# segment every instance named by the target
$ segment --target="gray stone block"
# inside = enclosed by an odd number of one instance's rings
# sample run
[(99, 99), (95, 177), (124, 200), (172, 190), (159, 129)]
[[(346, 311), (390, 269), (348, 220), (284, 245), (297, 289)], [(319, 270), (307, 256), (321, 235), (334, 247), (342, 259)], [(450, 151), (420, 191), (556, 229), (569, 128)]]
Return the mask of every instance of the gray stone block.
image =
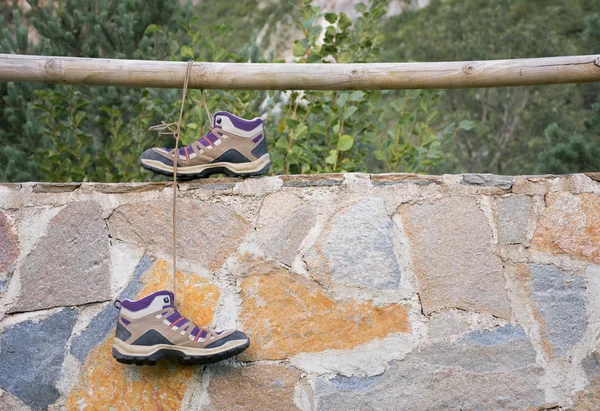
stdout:
[(514, 177), (488, 174), (463, 174), (463, 184), (486, 186), (487, 187), (496, 187), (506, 189), (510, 189), (512, 186), (514, 181)]
[[(336, 283), (351, 285), (361, 285), (376, 289), (398, 289), (401, 277), (401, 273), (394, 248), (393, 222), (387, 213), (382, 199), (373, 197), (367, 197), (359, 202), (347, 206), (336, 212), (330, 221), (327, 228), (318, 241), (316, 248), (311, 253), (323, 259), (325, 263), (322, 267), (326, 267), (330, 272), (330, 280)], [(315, 258), (308, 258), (309, 265)]]
[(535, 364), (535, 353), (529, 340), (520, 327), (510, 325), (489, 331), (478, 331), (468, 334), (459, 344), (439, 343), (410, 354), (402, 361), (395, 362), (382, 376), (364, 378), (356, 377), (348, 378), (339, 376), (332, 379), (320, 376), (315, 384), (318, 409), (331, 410), (359, 409), (364, 410), (397, 410), (401, 409), (420, 410), (443, 409), (522, 409), (538, 407), (545, 404), (544, 391), (538, 387), (544, 371)]
[[(118, 311), (111, 303), (109, 305), (96, 314), (92, 319), (87, 327), (83, 332), (72, 339), (70, 353), (80, 361), (84, 361), (90, 351), (103, 342), (110, 335), (114, 332), (118, 315)], [(152, 268), (154, 261), (146, 256), (143, 256), (135, 270), (132, 280), (118, 298), (119, 300), (135, 298), (140, 290), (142, 285), (140, 281), (142, 275)]]
[(531, 294), (537, 310), (542, 320), (542, 335), (550, 344), (553, 356), (561, 356), (567, 353), (583, 336), (587, 328), (588, 320), (585, 308), (585, 300), (584, 295), (586, 287), (584, 278), (565, 271), (553, 265), (530, 265), (531, 277), (531, 282), (530, 286)]
[(432, 203), (427, 203), (401, 206), (399, 212), (404, 222), (404, 227), (410, 241), (414, 269), (419, 282), (421, 302), (426, 315), (445, 308), (456, 308), (490, 314), (507, 319), (511, 317), (510, 306), (506, 290), (501, 260), (493, 254), (491, 227), (484, 213), (478, 206), (475, 198), (454, 196), (443, 198)]
[(109, 261), (109, 240), (100, 205), (92, 201), (70, 203), (55, 217), (49, 223), (46, 235), (40, 239), (19, 267), (21, 287), (20, 296), (16, 305), (12, 308), (11, 312), (31, 311), (63, 306), (71, 306), (108, 300), (111, 298)]
[(72, 330), (77, 314), (73, 309), (64, 309), (39, 322), (29, 321), (22, 322), (6, 329), (0, 336), (0, 387), (8, 391), (33, 409), (45, 409), (60, 397), (56, 384), (60, 378), (65, 354), (65, 347)]
[(515, 195), (508, 197), (498, 199), (498, 226), (499, 240), (500, 244), (520, 244), (525, 242), (528, 227), (531, 204), (531, 198), (527, 196), (520, 196)]

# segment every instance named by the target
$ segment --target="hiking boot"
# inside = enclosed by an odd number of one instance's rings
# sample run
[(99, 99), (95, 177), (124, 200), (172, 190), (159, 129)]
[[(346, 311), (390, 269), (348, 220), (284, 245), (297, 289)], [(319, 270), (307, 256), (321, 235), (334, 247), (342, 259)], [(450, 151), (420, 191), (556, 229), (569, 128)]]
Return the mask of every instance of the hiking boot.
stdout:
[[(258, 118), (251, 120), (242, 119), (228, 112), (220, 111), (213, 115), (211, 131), (207, 134), (188, 146), (179, 149), (177, 175), (183, 179), (204, 178), (213, 174), (224, 173), (232, 177), (261, 175), (267, 173), (270, 167), (270, 162), (262, 119)], [(169, 176), (173, 176), (173, 160), (175, 156), (175, 149), (153, 148), (144, 152), (140, 159), (140, 165), (148, 170)], [(169, 125), (164, 124), (163, 130)], [(157, 131), (162, 128), (156, 126)]]
[(124, 300), (120, 302), (120, 312), (113, 344), (112, 355), (118, 362), (141, 365), (145, 364), (154, 365), (163, 358), (177, 358), (181, 363), (198, 364), (206, 364), (222, 360), (240, 353), (250, 346), (249, 338), (242, 332), (233, 330), (216, 332), (203, 329), (199, 327), (179, 314), (174, 306), (174, 296), (172, 292), (165, 290), (156, 292), (137, 301)]

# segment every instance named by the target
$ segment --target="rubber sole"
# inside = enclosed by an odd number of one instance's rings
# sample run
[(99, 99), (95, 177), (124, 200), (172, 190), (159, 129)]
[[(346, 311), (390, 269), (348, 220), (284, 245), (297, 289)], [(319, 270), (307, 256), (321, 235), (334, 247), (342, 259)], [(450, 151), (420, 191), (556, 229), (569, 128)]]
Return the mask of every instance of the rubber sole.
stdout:
[(186, 365), (197, 365), (214, 363), (239, 354), (249, 347), (250, 342), (249, 340), (244, 344), (228, 350), (213, 354), (203, 355), (189, 355), (179, 350), (165, 349), (161, 349), (147, 356), (135, 356), (122, 354), (113, 346), (112, 353), (113, 357), (120, 363), (138, 365), (156, 365), (160, 360), (167, 359), (177, 361), (181, 364)]
[[(207, 178), (215, 174), (225, 174), (230, 177), (247, 177), (265, 175), (270, 169), (271, 163), (269, 160), (262, 168), (257, 171), (240, 172), (230, 169), (237, 165), (225, 163), (218, 164), (213, 167), (209, 166), (205, 169), (196, 173), (186, 173), (186, 167), (178, 167), (178, 179), (183, 180), (187, 180)], [(173, 172), (152, 166), (152, 165), (143, 163), (140, 158), (139, 165), (146, 169), (155, 173), (171, 177), (173, 176)]]

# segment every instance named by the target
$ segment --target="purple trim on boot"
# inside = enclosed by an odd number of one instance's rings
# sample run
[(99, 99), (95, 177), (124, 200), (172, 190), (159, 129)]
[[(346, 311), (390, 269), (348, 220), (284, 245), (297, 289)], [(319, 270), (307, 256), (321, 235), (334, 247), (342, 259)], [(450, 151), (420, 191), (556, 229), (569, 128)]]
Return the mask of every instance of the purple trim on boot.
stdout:
[(172, 323), (178, 320), (183, 317), (176, 311), (173, 313), (168, 317), (165, 319), (169, 322)]
[(197, 337), (196, 336), (200, 330), (200, 328), (196, 326), (193, 330), (190, 335), (192, 335), (193, 337)]
[(202, 329), (201, 328), (200, 334), (200, 338), (205, 338), (208, 334), (208, 332), (206, 330)]
[(211, 132), (208, 133), (204, 138), (209, 140), (213, 143), (214, 143), (219, 139)]
[(125, 318), (121, 316), (121, 320), (125, 325), (129, 325), (131, 322)]
[(260, 134), (252, 140), (254, 144), (255, 143), (256, 143), (262, 139), (263, 135), (262, 133)]
[(220, 126), (217, 122), (217, 116), (225, 116), (229, 118), (234, 126), (239, 129), (246, 131), (250, 131), (262, 124), (262, 119), (258, 118), (254, 120), (249, 120), (243, 119), (225, 111), (219, 111), (214, 114), (214, 118), (215, 118), (213, 126), (214, 127)]
[(162, 290), (151, 294), (141, 299), (135, 301), (125, 300), (121, 301), (122, 307), (130, 311), (138, 311), (146, 308), (154, 301), (155, 297), (160, 296), (166, 296), (170, 297), (167, 305), (167, 302), (163, 308), (168, 307), (173, 307), (174, 296), (172, 292), (167, 290)]

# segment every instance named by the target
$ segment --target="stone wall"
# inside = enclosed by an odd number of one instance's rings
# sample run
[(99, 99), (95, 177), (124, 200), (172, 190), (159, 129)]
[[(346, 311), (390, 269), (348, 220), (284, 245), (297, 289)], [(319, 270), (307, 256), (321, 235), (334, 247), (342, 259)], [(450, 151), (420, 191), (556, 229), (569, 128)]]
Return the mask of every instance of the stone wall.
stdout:
[(236, 359), (205, 367), (185, 367), (167, 363), (154, 367), (125, 366), (111, 359), (111, 347), (117, 313), (111, 302), (116, 298), (134, 298), (170, 286), (171, 188), (164, 184), (0, 184), (0, 409), (155, 409), (259, 410), (440, 409), (597, 409), (600, 399), (600, 184), (598, 175), (507, 177), (484, 175), (433, 176), (348, 174), (265, 178), (244, 180), (216, 179), (180, 184), (178, 301), (182, 312), (200, 324), (245, 330), (253, 345)]

